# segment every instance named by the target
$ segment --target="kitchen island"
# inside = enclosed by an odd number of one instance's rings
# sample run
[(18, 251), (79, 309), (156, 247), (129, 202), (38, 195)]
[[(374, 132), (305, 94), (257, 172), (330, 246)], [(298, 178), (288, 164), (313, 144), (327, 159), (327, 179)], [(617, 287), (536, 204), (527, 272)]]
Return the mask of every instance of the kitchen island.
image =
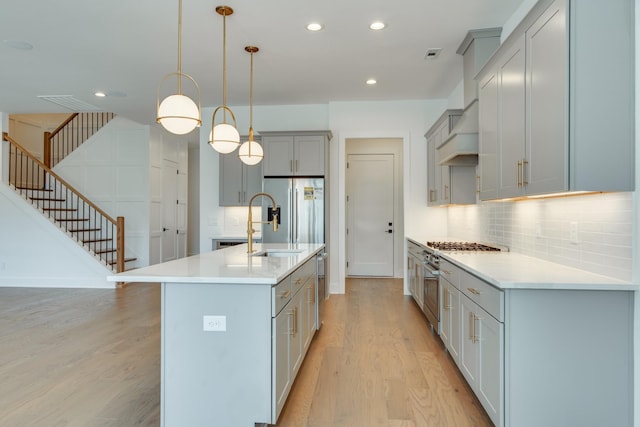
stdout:
[(108, 280), (122, 282), (159, 282), (162, 288), (161, 341), (161, 418), (163, 426), (248, 426), (271, 423), (275, 424), (316, 329), (317, 301), (317, 273), (315, 256), (324, 248), (324, 244), (255, 244), (255, 254), (248, 255), (246, 243), (228, 248), (130, 271), (111, 276)]
[(607, 425), (631, 427), (633, 423), (633, 341), (634, 295), (639, 287), (635, 284), (515, 253), (505, 252), (446, 252), (440, 258), (441, 322), (441, 337), (447, 349), (497, 427), (579, 426), (596, 427)]

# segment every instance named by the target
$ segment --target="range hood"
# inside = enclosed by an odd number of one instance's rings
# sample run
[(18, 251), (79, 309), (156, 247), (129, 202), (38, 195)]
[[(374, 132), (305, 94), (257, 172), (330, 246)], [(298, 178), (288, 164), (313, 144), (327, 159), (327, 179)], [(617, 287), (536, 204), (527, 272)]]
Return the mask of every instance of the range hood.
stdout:
[(479, 121), (478, 100), (474, 99), (465, 109), (463, 114), (451, 132), (450, 136), (437, 148), (438, 160), (440, 165), (457, 166), (470, 166), (477, 165), (478, 161), (478, 137)]
[(455, 166), (473, 166), (478, 164), (478, 151), (479, 111), (477, 82), (475, 80), (476, 75), (500, 44), (501, 28), (490, 28), (469, 31), (456, 52), (463, 56), (463, 79), (464, 101), (465, 108), (462, 116), (452, 130), (449, 137), (437, 148), (438, 161), (440, 165)]

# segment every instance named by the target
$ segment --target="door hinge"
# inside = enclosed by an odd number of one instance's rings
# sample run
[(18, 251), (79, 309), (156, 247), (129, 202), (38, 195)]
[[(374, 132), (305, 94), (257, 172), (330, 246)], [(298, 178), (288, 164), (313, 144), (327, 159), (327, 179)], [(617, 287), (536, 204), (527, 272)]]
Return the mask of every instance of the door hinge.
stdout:
[(176, 174), (178, 175), (179, 174), (179, 170), (176, 170)]
[(176, 200), (176, 204), (178, 205), (179, 204), (179, 200)]
[(347, 260), (346, 265), (347, 270), (349, 267), (349, 263)]
[(349, 202), (349, 195), (346, 196), (346, 201)]
[(347, 236), (349, 234), (349, 230), (347, 227), (346, 232)]
[(347, 166), (346, 164), (347, 170), (349, 167), (349, 162), (347, 162)]

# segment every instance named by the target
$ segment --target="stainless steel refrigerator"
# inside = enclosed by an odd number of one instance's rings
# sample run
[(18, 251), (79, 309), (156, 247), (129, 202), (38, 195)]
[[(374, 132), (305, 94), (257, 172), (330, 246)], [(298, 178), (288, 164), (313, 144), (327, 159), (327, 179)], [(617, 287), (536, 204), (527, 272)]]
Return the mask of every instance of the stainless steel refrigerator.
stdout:
[[(284, 178), (264, 178), (263, 183), (263, 191), (273, 196), (280, 211), (279, 215), (280, 225), (278, 232), (274, 232), (270, 224), (263, 224), (262, 231), (262, 242), (267, 243), (325, 243), (325, 220), (327, 212), (326, 196), (323, 178)], [(329, 261), (326, 249), (317, 256), (318, 282), (316, 287), (318, 306), (316, 320), (317, 330), (321, 327), (323, 319), (323, 311), (324, 301), (329, 296), (326, 287), (325, 263)], [(270, 220), (269, 214), (272, 207), (271, 200), (262, 197), (262, 221)]]
[[(262, 241), (266, 243), (325, 243), (324, 226), (325, 216), (324, 178), (265, 178), (263, 182), (263, 191), (272, 195), (280, 209), (279, 228), (278, 232), (273, 232), (272, 227), (268, 225), (262, 227)], [(267, 221), (271, 201), (267, 198), (262, 198), (262, 220)]]

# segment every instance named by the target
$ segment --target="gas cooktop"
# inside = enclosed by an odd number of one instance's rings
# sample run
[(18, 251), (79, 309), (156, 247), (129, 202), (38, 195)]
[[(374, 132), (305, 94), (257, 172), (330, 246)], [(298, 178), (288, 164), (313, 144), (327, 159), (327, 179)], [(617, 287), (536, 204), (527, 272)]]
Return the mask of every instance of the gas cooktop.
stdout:
[(435, 250), (444, 251), (502, 251), (502, 248), (479, 243), (471, 242), (442, 241), (441, 241), (427, 241), (427, 246)]

